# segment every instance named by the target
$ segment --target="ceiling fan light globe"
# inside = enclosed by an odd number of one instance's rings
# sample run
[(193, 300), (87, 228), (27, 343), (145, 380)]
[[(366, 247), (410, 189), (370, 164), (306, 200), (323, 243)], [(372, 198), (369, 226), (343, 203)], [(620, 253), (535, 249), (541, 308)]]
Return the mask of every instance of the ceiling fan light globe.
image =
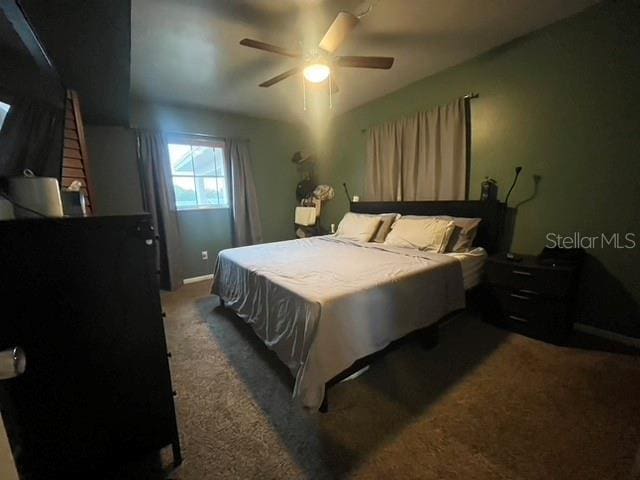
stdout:
[(303, 73), (304, 77), (309, 81), (313, 83), (319, 83), (327, 79), (330, 73), (330, 67), (327, 65), (318, 63), (316, 64), (311, 64), (304, 68)]

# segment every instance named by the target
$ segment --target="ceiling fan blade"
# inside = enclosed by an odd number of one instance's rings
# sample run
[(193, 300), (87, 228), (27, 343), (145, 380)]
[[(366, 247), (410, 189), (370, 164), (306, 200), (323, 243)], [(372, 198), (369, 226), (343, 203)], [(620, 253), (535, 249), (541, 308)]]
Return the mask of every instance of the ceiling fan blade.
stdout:
[(293, 52), (277, 46), (269, 44), (259, 41), (246, 38), (239, 42), (241, 45), (273, 53), (290, 57), (297, 58), (301, 57), (301, 53), (297, 52)]
[(385, 69), (390, 69), (394, 62), (394, 57), (381, 57), (359, 56), (340, 56), (336, 58), (336, 65), (340, 67), (364, 68)]
[(281, 74), (274, 77), (264, 82), (259, 85), (261, 87), (269, 87), (289, 77), (298, 73), (303, 69), (299, 66), (286, 71)]
[(320, 42), (319, 47), (327, 52), (332, 53), (336, 51), (343, 42), (354, 27), (358, 24), (359, 20), (356, 16), (348, 12), (340, 11)]

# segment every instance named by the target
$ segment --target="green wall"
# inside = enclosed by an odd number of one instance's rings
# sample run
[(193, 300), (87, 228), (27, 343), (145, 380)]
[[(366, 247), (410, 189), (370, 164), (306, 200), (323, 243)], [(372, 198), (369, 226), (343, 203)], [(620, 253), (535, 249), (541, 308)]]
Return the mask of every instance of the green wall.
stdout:
[[(295, 203), (295, 187), (298, 181), (298, 175), (290, 160), (294, 151), (304, 149), (307, 142), (306, 129), (288, 123), (225, 113), (214, 112), (210, 110), (137, 102), (132, 105), (131, 115), (133, 128), (145, 128), (180, 133), (198, 133), (221, 137), (249, 138), (264, 240), (269, 242), (293, 238), (293, 210)], [(217, 251), (231, 246), (230, 215), (229, 209), (186, 210), (179, 213), (185, 277), (193, 277), (212, 273)], [(200, 254), (204, 250), (208, 250), (209, 260), (203, 261)]]
[[(320, 180), (341, 188), (342, 181), (348, 182), (352, 194), (363, 195), (365, 139), (362, 129), (444, 103), (470, 92), (479, 92), (479, 98), (472, 101), (472, 158), (470, 199), (479, 198), (479, 186), (485, 175), (497, 178), (503, 198), (511, 182), (515, 166), (521, 165), (525, 168), (510, 201), (511, 207), (528, 199), (534, 190), (533, 174), (541, 177), (537, 196), (518, 207), (512, 250), (525, 253), (538, 253), (544, 245), (547, 232), (566, 234), (635, 233), (638, 245), (632, 250), (616, 250), (610, 247), (589, 250), (593, 257), (585, 269), (580, 312), (581, 321), (640, 337), (638, 306), (640, 298), (640, 118), (640, 2), (621, 0), (597, 5), (577, 15), (502, 46), (465, 63), (424, 79), (334, 119), (331, 131), (318, 147), (321, 152)], [(337, 222), (349, 206), (341, 191), (327, 206), (323, 222)]]

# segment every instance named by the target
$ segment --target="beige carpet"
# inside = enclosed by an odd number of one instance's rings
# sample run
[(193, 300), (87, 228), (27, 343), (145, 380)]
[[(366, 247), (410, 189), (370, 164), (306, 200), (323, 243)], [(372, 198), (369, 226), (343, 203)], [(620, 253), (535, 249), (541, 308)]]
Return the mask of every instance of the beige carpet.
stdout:
[[(291, 380), (285, 367), (257, 340), (250, 328), (218, 305), (206, 282), (183, 287), (180, 291), (163, 295), (168, 341), (173, 354), (172, 369), (185, 464), (170, 477), (185, 480), (222, 479), (308, 479), (341, 478), (376, 479), (602, 479), (629, 478), (640, 443), (640, 359), (635, 355), (554, 346), (497, 329), (466, 313), (443, 327), (439, 346), (427, 352), (415, 343), (405, 344), (374, 364), (367, 374), (331, 389), (329, 414), (305, 411), (291, 400)], [(135, 478), (153, 478), (152, 472), (136, 472)]]

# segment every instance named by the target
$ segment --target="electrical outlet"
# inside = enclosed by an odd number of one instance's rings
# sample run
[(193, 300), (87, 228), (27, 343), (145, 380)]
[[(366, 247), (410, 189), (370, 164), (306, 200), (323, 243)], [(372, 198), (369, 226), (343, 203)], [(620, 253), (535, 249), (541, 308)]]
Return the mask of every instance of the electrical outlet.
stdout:
[(208, 251), (203, 251), (201, 252), (202, 258), (203, 262), (204, 260), (208, 260)]

